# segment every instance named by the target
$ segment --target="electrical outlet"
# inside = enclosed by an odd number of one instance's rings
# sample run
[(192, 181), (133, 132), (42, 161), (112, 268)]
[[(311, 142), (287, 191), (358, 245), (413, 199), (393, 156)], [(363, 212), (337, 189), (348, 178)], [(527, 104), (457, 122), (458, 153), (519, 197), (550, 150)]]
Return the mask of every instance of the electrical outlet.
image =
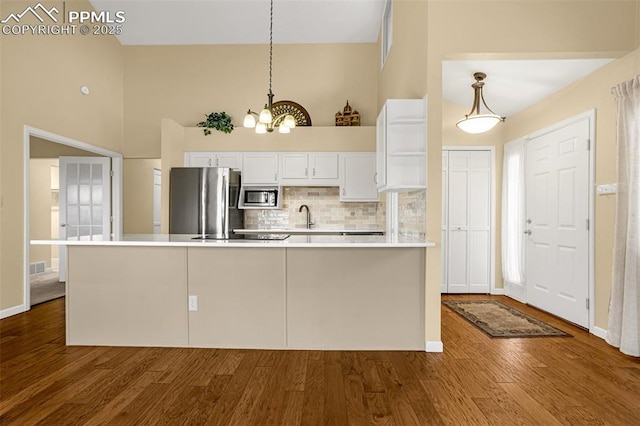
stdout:
[(198, 296), (196, 295), (189, 295), (188, 305), (189, 311), (198, 311)]

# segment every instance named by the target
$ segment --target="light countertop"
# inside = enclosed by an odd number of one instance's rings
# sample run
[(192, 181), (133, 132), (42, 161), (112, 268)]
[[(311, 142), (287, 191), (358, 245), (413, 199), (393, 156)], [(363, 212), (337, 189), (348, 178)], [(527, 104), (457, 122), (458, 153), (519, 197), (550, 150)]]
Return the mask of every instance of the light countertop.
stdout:
[(237, 234), (253, 235), (266, 234), (278, 234), (301, 235), (369, 235), (384, 234), (384, 231), (377, 229), (342, 229), (320, 228), (273, 228), (269, 229), (234, 229), (233, 232)]
[(110, 240), (98, 241), (50, 240), (31, 240), (32, 245), (98, 246), (136, 246), (187, 247), (260, 247), (301, 248), (310, 247), (331, 248), (335, 247), (350, 248), (386, 248), (390, 247), (419, 248), (436, 247), (435, 243), (417, 238), (405, 237), (394, 237), (387, 235), (293, 235), (283, 240), (246, 240), (242, 239), (224, 240), (193, 240), (194, 235), (180, 234), (126, 234), (120, 238), (114, 238)]

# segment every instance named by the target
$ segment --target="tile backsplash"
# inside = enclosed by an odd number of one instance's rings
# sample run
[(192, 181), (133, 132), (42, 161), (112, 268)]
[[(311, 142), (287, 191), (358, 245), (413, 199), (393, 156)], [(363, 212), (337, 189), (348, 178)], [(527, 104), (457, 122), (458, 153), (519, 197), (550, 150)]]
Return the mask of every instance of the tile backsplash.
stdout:
[[(245, 210), (245, 227), (256, 229), (283, 228), (304, 228), (306, 224), (306, 211), (299, 212), (300, 205), (305, 204), (309, 207), (314, 228), (337, 229), (377, 229), (384, 230), (386, 226), (386, 210), (385, 195), (381, 193), (380, 202), (376, 203), (350, 203), (339, 202), (339, 187), (283, 187), (282, 210)], [(426, 191), (416, 191), (407, 193), (400, 193), (398, 199), (398, 211), (400, 226), (399, 231), (401, 235), (424, 238), (426, 234)]]
[(311, 212), (311, 218), (315, 228), (336, 229), (385, 229), (385, 209), (384, 196), (381, 197), (381, 202), (375, 203), (339, 202), (339, 187), (283, 187), (282, 210), (245, 210), (245, 227), (262, 229), (275, 228), (304, 228), (306, 224), (306, 211), (298, 212), (301, 205), (306, 204)]
[(398, 197), (398, 208), (399, 230), (400, 235), (422, 238), (426, 238), (426, 191), (415, 191), (413, 192), (401, 193)]

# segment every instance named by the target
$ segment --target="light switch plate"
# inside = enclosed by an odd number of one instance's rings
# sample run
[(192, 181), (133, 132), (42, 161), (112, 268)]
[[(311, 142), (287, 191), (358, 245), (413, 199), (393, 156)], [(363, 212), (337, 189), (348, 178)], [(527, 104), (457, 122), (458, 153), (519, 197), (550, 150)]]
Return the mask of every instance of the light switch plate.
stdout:
[(615, 183), (611, 183), (609, 184), (605, 184), (597, 185), (596, 188), (597, 194), (600, 195), (615, 194), (617, 191), (617, 184)]
[(189, 295), (188, 305), (189, 311), (198, 311), (198, 296), (196, 295)]

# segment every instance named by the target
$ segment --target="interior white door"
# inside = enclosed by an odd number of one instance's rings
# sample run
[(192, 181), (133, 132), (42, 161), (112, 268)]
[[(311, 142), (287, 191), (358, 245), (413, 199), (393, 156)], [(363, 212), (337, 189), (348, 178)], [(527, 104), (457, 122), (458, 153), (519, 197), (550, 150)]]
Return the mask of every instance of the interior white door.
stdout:
[[(110, 177), (111, 161), (110, 157), (60, 157), (59, 161), (60, 179), (59, 208), (60, 227), (59, 238), (69, 240), (105, 240), (110, 238), (111, 228), (111, 181)], [(66, 248), (60, 251), (60, 281), (66, 281)]]
[(585, 119), (530, 140), (526, 148), (526, 217), (525, 231), (527, 235), (526, 248), (526, 267), (527, 299), (528, 303), (584, 327), (588, 327), (588, 243), (589, 152), (589, 120)]
[(446, 241), (447, 245), (446, 272), (448, 293), (490, 293), (491, 231), (491, 173), (492, 169), (490, 151), (449, 151), (446, 183), (447, 215)]

